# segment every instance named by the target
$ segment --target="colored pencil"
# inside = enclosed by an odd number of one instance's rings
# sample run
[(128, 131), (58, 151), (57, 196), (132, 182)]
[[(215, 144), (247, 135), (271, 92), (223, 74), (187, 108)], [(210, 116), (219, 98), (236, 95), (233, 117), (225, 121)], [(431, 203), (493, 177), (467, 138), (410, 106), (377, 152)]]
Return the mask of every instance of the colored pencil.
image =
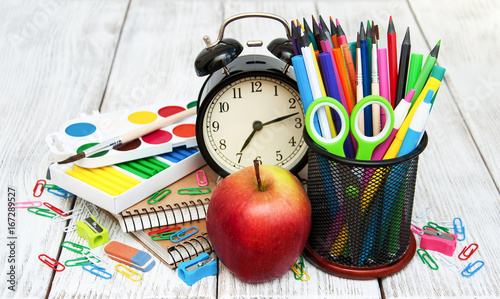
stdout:
[(436, 63), (440, 47), (441, 40), (438, 41), (438, 42), (429, 54), (415, 83), (414, 90), (415, 88), (415, 93), (414, 100), (416, 100), (419, 96), (423, 88), (426, 83), (428, 78)]
[(339, 46), (340, 46), (347, 43), (347, 38), (338, 20), (339, 19), (336, 19), (337, 29), (337, 35)]
[(392, 17), (391, 15), (389, 23), (387, 34), (388, 55), (389, 69), (390, 95), (390, 101), (393, 108), (395, 107), (395, 103), (397, 86), (397, 80), (398, 76), (397, 71), (398, 66), (397, 63), (397, 40), (396, 33)]
[(406, 83), (408, 75), (408, 72), (410, 57), (411, 44), (409, 27), (408, 27), (405, 34), (404, 39), (401, 46), (400, 60), (399, 64), (398, 77), (396, 93), (395, 105), (397, 106), (401, 100), (405, 97), (406, 93)]

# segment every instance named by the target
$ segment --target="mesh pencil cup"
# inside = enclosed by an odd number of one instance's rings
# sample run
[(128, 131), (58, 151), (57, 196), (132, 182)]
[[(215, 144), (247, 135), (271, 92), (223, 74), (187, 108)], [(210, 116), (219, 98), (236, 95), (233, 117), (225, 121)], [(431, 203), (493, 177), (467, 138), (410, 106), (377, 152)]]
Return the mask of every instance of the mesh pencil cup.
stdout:
[(316, 266), (324, 271), (340, 277), (359, 279), (370, 279), (384, 277), (398, 272), (408, 264), (416, 251), (416, 242), (411, 230), (411, 220), (419, 156), (425, 148), (428, 140), (425, 133), (417, 148), (407, 155), (393, 159), (377, 161), (364, 161), (345, 158), (331, 154), (313, 142), (305, 131), (304, 138), (309, 147), (308, 159), (308, 184), (307, 191), (312, 205), (312, 223), (311, 232), (304, 252), (307, 259)]

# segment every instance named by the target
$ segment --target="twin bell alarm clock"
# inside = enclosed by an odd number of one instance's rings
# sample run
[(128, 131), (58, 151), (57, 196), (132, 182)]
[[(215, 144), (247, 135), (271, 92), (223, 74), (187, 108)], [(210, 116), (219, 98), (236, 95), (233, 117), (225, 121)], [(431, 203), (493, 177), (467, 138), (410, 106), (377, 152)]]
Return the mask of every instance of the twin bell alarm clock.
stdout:
[[(262, 164), (280, 166), (294, 173), (300, 171), (307, 162), (307, 146), (303, 140), (304, 118), (304, 111), (293, 72), (289, 69), (294, 50), (290, 38), (290, 30), (286, 21), (279, 16), (262, 13), (249, 13), (236, 15), (225, 20), (221, 26), (217, 40), (213, 44), (206, 35), (204, 39), (206, 46), (196, 58), (195, 69), (198, 76), (208, 76), (202, 87), (198, 97), (198, 109), (196, 123), (196, 137), (201, 154), (212, 169), (223, 177), (253, 164), (254, 159)], [(244, 48), (237, 40), (230, 38), (223, 38), (225, 26), (236, 20), (249, 17), (258, 18), (267, 18), (281, 22), (286, 30), (286, 38), (276, 38), (266, 47), (272, 55), (240, 55)], [(261, 41), (246, 42), (249, 47), (262, 45)]]

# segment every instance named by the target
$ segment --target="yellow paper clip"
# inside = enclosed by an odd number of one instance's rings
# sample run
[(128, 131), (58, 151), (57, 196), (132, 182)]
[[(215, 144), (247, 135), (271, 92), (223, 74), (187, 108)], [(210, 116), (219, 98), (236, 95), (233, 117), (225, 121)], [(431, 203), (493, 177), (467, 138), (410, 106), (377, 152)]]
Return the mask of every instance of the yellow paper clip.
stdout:
[[(118, 264), (115, 266), (115, 270), (131, 280), (135, 282), (137, 282), (141, 280), (142, 279), (142, 275), (129, 268), (122, 264)], [(138, 279), (134, 279), (134, 275), (138, 277)], [(128, 271), (126, 271), (122, 270), (124, 269)], [(119, 269), (119, 268), (123, 268), (123, 269)]]
[(310, 280), (310, 276), (308, 274), (305, 270), (303, 260), (301, 255), (301, 261), (299, 265), (299, 263), (295, 263), (293, 267), (292, 265), (292, 270), (295, 274), (295, 277), (298, 281), (299, 279), (302, 281), (308, 281)]

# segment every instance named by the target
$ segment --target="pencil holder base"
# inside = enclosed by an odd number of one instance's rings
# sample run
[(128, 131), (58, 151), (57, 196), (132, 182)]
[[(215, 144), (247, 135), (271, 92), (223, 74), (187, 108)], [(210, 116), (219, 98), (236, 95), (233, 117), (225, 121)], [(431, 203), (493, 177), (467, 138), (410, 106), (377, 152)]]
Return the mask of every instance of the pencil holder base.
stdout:
[(304, 250), (304, 257), (316, 267), (325, 272), (339, 277), (351, 279), (364, 280), (375, 279), (389, 276), (398, 272), (405, 268), (409, 263), (415, 254), (416, 250), (416, 241), (414, 235), (411, 233), (409, 245), (405, 253), (395, 262), (387, 265), (369, 268), (365, 267), (353, 267), (336, 264), (325, 259), (319, 255), (307, 244)]

